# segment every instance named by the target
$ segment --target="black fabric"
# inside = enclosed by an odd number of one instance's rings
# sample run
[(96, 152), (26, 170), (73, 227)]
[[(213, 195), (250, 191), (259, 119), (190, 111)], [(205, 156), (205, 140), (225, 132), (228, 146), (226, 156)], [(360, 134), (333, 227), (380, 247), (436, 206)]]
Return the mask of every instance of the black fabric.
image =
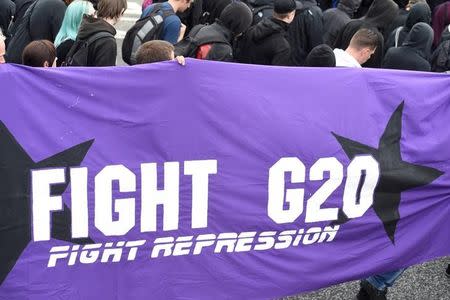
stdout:
[(389, 49), (383, 61), (383, 68), (407, 70), (426, 71), (430, 71), (431, 67), (428, 59), (430, 56), (431, 47), (433, 39), (433, 30), (427, 23), (417, 23), (412, 29), (407, 38), (401, 47)]
[(68, 39), (60, 44), (56, 49), (57, 57), (57, 65), (58, 67), (62, 65), (65, 62), (67, 54), (68, 54), (75, 41), (70, 39)]
[(7, 56), (8, 62), (17, 63), (21, 63), (21, 58), (23, 50), (27, 44), (31, 41), (44, 39), (53, 42), (61, 26), (65, 14), (66, 6), (62, 0), (37, 0), (29, 19), (22, 18), (14, 35), (8, 43)]
[(228, 4), (232, 3), (232, 0), (203, 0), (203, 13), (201, 21), (202, 24), (210, 24), (214, 23), (216, 19), (220, 16), (221, 13)]
[(274, 3), (274, 12), (275, 12), (279, 14), (286, 14), (291, 12), (295, 10), (296, 8), (296, 4), (295, 0), (275, 0)]
[(325, 43), (332, 46), (340, 30), (349, 22), (350, 22), (355, 12), (359, 7), (361, 3), (361, 0), (341, 0), (337, 6), (337, 8), (333, 8), (326, 10), (323, 14), (323, 23), (324, 29), (323, 38)]
[(360, 18), (367, 23), (376, 28), (381, 32), (386, 40), (389, 33), (388, 30), (391, 24), (398, 14), (398, 5), (392, 0), (374, 0), (367, 13), (364, 17)]
[(191, 5), (189, 9), (183, 12), (181, 12), (177, 13), (177, 14), (180, 19), (182, 23), (186, 25), (186, 30), (185, 35), (187, 35), (193, 27), (199, 24), (201, 24), (201, 20), (203, 11), (203, 0), (195, 0)]
[(19, 24), (25, 13), (28, 8), (35, 0), (14, 0), (15, 6), (15, 11), (13, 19), (8, 29), (5, 43), (8, 45), (10, 38), (14, 35), (17, 30)]
[(336, 61), (334, 53), (332, 48), (325, 44), (314, 47), (312, 50), (307, 56), (305, 65), (309, 67), (335, 67), (336, 65)]
[(10, 0), (0, 0), (0, 28), (5, 36), (7, 35), (7, 31), (10, 23), (15, 12), (15, 4)]
[(239, 2), (235, 2), (228, 5), (222, 12), (219, 17), (220, 23), (234, 34), (232, 35), (237, 35), (242, 33), (248, 29), (252, 23), (253, 19), (252, 13), (250, 9), (246, 4)]
[[(429, 24), (431, 23), (431, 12), (430, 8), (427, 3), (418, 3), (413, 6), (410, 11), (407, 17), (404, 25), (400, 31), (399, 30), (398, 46), (402, 45), (406, 38), (409, 33), (414, 25), (420, 22), (423, 22)], [(386, 50), (390, 48), (395, 46), (395, 38), (396, 30), (394, 30), (389, 36), (388, 40), (387, 40), (385, 48)]]
[(287, 66), (292, 65), (291, 52), (291, 48), (287, 38), (287, 32), (288, 24), (282, 21), (272, 18), (264, 19), (259, 23), (251, 27), (239, 41), (237, 49), (237, 60), (242, 63), (269, 65), (274, 65)]
[(305, 65), (304, 64), (306, 57), (311, 50), (316, 46), (323, 44), (323, 28), (322, 13), (321, 9), (317, 6), (317, 2), (314, 0), (302, 0), (303, 8), (297, 10), (296, 15), (292, 23), (290, 24), (288, 32), (288, 39), (292, 49), (292, 60), (294, 65), (299, 66)]
[(431, 68), (433, 72), (446, 72), (450, 71), (450, 28), (448, 25), (442, 34), (441, 38), (441, 42), (433, 53), (431, 60)]
[[(89, 48), (87, 66), (114, 66), (116, 62), (117, 51), (117, 47), (116, 42), (114, 38), (103, 38), (93, 43)], [(91, 36), (99, 32), (108, 32), (113, 36), (117, 33), (113, 26), (101, 19), (96, 18), (92, 16), (85, 15), (81, 23), (77, 37), (77, 41), (87, 40)]]

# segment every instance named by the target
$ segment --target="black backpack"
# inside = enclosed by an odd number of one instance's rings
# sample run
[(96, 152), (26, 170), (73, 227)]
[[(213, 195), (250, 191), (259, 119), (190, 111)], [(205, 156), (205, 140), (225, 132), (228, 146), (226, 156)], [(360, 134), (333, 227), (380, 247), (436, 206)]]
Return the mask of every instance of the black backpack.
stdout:
[[(174, 15), (173, 11), (168, 11), (162, 10), (162, 4), (155, 4), (153, 11), (147, 16), (140, 18), (127, 32), (122, 45), (122, 55), (123, 61), (130, 65), (136, 64), (136, 55), (139, 48), (142, 44), (148, 41), (152, 40), (156, 40), (160, 39), (163, 27), (163, 23), (166, 18), (172, 15)], [(162, 16), (158, 13), (162, 11)]]
[(259, 23), (262, 19), (266, 18), (270, 18), (273, 14), (274, 9), (273, 4), (274, 0), (248, 0), (247, 3), (251, 10), (253, 15), (253, 25)]
[(203, 45), (217, 43), (221, 43), (230, 45), (228, 41), (224, 38), (220, 36), (211, 36), (203, 38), (196, 37), (198, 33), (201, 29), (211, 25), (196, 25), (190, 32), (188, 36), (181, 41), (175, 44), (175, 56), (181, 56), (195, 58), (197, 54), (199, 47)]
[(104, 31), (96, 33), (85, 40), (76, 40), (67, 54), (66, 59), (62, 64), (62, 66), (88, 66), (88, 58), (89, 48), (91, 44), (100, 39), (105, 38), (115, 38), (111, 33)]

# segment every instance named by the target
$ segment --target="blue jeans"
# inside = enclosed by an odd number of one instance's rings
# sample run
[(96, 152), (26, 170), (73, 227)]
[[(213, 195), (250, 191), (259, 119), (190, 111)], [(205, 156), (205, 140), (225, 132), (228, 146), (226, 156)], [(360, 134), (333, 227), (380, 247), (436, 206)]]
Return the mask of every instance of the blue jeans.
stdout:
[(392, 286), (397, 279), (406, 269), (405, 267), (405, 269), (401, 269), (394, 271), (376, 275), (368, 277), (365, 280), (378, 290), (382, 291)]

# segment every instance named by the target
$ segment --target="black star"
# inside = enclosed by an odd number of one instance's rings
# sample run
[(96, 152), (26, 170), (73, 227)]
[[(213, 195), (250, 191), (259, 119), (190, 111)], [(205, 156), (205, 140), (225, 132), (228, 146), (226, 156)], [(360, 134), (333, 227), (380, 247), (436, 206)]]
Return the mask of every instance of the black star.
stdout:
[[(334, 133), (333, 134), (341, 145), (350, 160), (351, 160), (357, 155), (371, 155), (379, 162), (380, 177), (374, 192), (373, 209), (383, 224), (386, 233), (393, 244), (395, 244), (395, 232), (400, 217), (398, 209), (401, 197), (401, 192), (426, 185), (432, 182), (444, 173), (438, 170), (429, 167), (412, 164), (402, 160), (400, 148), (400, 144), (402, 124), (402, 114), (404, 103), (403, 101), (393, 113), (381, 138), (377, 149), (340, 136)], [(342, 224), (350, 220), (340, 209), (338, 219), (334, 224)]]
[[(12, 269), (31, 239), (30, 170), (35, 169), (55, 167), (68, 167), (79, 166), (93, 143), (93, 140), (82, 143), (39, 162), (35, 163), (16, 140), (5, 125), (0, 120), (0, 286)], [(71, 222), (70, 210), (64, 205), (63, 211), (52, 213), (52, 225), (51, 236), (56, 239), (81, 244), (93, 243), (92, 239), (72, 239), (70, 226)], [(66, 183), (52, 186), (51, 191), (53, 195), (61, 195), (65, 190), (70, 180), (69, 172), (66, 172)]]

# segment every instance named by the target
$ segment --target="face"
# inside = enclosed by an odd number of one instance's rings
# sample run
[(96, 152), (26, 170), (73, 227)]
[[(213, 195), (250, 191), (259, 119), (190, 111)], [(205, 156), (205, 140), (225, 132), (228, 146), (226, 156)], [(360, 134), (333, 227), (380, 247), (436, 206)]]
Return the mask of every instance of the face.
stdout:
[(369, 60), (372, 55), (373, 55), (376, 50), (376, 48), (374, 49), (367, 48), (363, 48), (361, 51), (361, 53), (360, 58), (358, 62), (361, 64), (363, 64)]
[(181, 3), (180, 12), (182, 12), (186, 11), (190, 7), (193, 2), (193, 0), (181, 0)]
[(1, 35), (0, 37), (0, 64), (5, 63), (4, 54), (5, 56), (5, 50), (6, 52), (5, 47), (4, 39)]
[(286, 18), (286, 23), (288, 23), (288, 24), (292, 23), (293, 20), (295, 16), (295, 11), (294, 11), (290, 13), (289, 14), (289, 15), (287, 19)]

